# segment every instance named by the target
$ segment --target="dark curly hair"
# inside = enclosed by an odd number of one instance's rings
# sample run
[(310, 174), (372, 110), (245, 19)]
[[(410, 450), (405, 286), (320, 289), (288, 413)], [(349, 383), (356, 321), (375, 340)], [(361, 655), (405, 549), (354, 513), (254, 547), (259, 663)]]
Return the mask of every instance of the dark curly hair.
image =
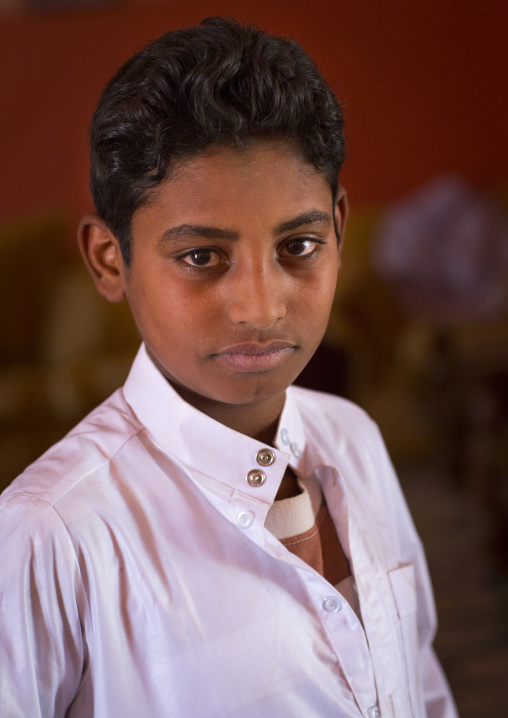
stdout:
[(227, 18), (215, 17), (201, 21), (200, 25), (166, 33), (133, 56), (108, 83), (93, 116), (90, 129), (91, 161), (90, 186), (96, 209), (120, 243), (123, 259), (127, 266), (130, 261), (130, 228), (133, 214), (148, 198), (149, 192), (168, 177), (175, 162), (200, 153), (211, 145), (245, 147), (256, 139), (279, 138), (294, 143), (305, 159), (325, 175), (334, 197), (338, 186), (338, 176), (345, 152), (342, 112), (336, 98), (313, 62), (297, 42), (265, 34), (258, 29)]

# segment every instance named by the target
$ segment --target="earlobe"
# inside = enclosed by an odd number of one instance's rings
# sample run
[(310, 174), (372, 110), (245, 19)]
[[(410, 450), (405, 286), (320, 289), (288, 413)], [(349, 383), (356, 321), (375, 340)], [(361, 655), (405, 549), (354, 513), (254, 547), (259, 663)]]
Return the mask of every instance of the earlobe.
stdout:
[(125, 270), (118, 240), (110, 231), (103, 219), (95, 213), (87, 213), (81, 219), (78, 229), (78, 243), (86, 266), (91, 275), (99, 293), (110, 302), (121, 302), (125, 297)]

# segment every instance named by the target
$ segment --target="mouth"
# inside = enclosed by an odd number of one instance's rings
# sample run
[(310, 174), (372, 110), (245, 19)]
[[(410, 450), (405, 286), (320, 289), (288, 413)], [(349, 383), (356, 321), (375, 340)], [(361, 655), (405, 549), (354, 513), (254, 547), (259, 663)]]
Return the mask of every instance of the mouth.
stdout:
[(296, 351), (297, 346), (291, 342), (276, 340), (265, 344), (252, 342), (234, 345), (212, 355), (212, 357), (227, 367), (236, 371), (243, 372), (255, 372), (268, 371), (281, 365)]

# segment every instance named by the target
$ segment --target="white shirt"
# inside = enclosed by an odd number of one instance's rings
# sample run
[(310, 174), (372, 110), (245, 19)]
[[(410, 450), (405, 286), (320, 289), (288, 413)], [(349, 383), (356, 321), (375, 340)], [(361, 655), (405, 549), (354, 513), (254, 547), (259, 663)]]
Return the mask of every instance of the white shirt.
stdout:
[[(265, 445), (221, 425), (184, 402), (154, 366), (142, 346), (125, 385), (14, 481), (0, 499), (0, 692), (2, 718), (65, 716), (72, 718), (304, 718), (313, 717), (452, 718), (457, 714), (431, 647), (436, 615), (423, 552), (378, 430), (362, 410), (343, 399), (290, 386), (275, 443), (275, 462), (262, 468), (255, 457)], [(300, 477), (317, 476), (356, 579), (364, 625), (338, 591), (279, 542), (263, 525), (288, 463)], [(245, 477), (253, 469), (265, 471), (266, 479), (260, 486), (250, 486)]]

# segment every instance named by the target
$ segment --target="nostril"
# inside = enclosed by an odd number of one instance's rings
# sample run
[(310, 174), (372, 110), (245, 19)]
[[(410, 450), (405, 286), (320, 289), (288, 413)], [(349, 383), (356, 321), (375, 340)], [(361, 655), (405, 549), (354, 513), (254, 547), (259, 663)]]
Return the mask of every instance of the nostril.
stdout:
[(229, 315), (232, 322), (239, 324), (247, 323), (259, 329), (267, 329), (271, 327), (284, 317), (286, 313), (284, 302), (268, 300), (266, 297), (253, 297), (251, 298), (233, 298), (229, 310)]

